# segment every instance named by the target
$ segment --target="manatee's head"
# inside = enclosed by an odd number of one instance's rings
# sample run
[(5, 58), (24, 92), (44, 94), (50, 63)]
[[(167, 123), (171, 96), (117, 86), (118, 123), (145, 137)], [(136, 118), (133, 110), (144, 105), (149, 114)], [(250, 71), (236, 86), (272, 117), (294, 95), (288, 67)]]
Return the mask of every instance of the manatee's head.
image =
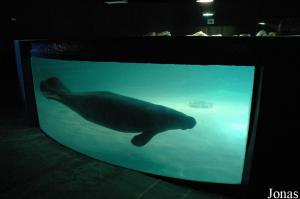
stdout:
[(196, 125), (196, 120), (192, 117), (188, 116), (184, 116), (186, 117), (183, 117), (180, 123), (181, 123), (181, 128), (182, 130), (191, 129)]
[(192, 117), (188, 116), (184, 114), (180, 113), (181, 114), (172, 115), (171, 117), (169, 116), (168, 120), (167, 129), (183, 129), (181, 130), (192, 129), (196, 124), (196, 120)]

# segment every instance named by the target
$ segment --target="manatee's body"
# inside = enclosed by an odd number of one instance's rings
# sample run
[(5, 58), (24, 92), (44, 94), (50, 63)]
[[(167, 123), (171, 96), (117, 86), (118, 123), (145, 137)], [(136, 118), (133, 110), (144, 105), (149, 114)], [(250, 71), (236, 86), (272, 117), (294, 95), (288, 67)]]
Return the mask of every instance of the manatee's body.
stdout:
[(145, 145), (152, 137), (158, 133), (172, 129), (189, 129), (194, 127), (196, 123), (195, 119), (182, 113), (170, 108), (125, 96), (108, 92), (96, 92), (74, 93), (69, 90), (56, 78), (52, 78), (42, 81), (40, 87), (42, 92), (47, 98), (54, 99), (66, 105), (78, 113), (86, 119), (90, 121), (115, 130), (123, 132), (135, 133), (142, 132), (131, 140), (133, 144), (139, 146)]

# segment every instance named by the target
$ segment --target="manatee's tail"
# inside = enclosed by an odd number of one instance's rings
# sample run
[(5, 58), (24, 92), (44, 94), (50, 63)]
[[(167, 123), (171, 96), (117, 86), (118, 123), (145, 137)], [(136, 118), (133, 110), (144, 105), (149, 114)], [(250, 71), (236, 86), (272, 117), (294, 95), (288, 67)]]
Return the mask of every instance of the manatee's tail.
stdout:
[(59, 79), (55, 77), (52, 77), (48, 79), (41, 82), (40, 85), (40, 89), (44, 96), (50, 99), (60, 100), (62, 95), (69, 94), (70, 92), (70, 90), (66, 88), (63, 84)]

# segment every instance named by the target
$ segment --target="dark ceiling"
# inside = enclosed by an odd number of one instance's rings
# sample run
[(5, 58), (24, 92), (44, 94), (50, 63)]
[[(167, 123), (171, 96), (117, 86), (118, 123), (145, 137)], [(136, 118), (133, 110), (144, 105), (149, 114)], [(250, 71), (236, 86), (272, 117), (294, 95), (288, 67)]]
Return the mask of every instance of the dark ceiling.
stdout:
[[(156, 31), (169, 30), (179, 34), (187, 34), (194, 28), (205, 24), (202, 13), (206, 8), (192, 0), (128, 0), (128, 4), (112, 5), (107, 5), (103, 3), (106, 0), (75, 0), (71, 1), (55, 0), (46, 0), (42, 1), (30, 0), (19, 2), (10, 8), (8, 18), (10, 26), (11, 35), (16, 36), (33, 37), (41, 35), (45, 37), (56, 35), (67, 36), (72, 35), (76, 36), (95, 35), (129, 35), (142, 34), (149, 31)], [(210, 9), (213, 9), (215, 13), (215, 25), (229, 25), (243, 28), (246, 30), (254, 30), (257, 23), (262, 20), (271, 22), (277, 25), (283, 18), (292, 17), (298, 17), (297, 6), (291, 3), (279, 3), (275, 1), (260, 0), (215, 0)]]

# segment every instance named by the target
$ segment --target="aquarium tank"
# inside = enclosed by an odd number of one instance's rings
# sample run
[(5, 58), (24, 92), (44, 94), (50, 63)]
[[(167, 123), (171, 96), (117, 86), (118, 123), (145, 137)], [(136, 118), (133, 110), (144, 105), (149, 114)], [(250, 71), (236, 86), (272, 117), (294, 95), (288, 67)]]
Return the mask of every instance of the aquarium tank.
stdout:
[(198, 181), (237, 184), (241, 183), (249, 124), (254, 76), (254, 66), (206, 65), (189, 65), (136, 63), (102, 62), (61, 60), (32, 57), (31, 61), (35, 95), (40, 126), (42, 130), (55, 140), (75, 150), (97, 159), (117, 165), (136, 170), (177, 178)]
[[(159, 51), (150, 55), (144, 52), (138, 46), (144, 46), (142, 42), (138, 45), (112, 41), (102, 41), (97, 44), (91, 43), (80, 50), (73, 46), (59, 45), (50, 41), (36, 45), (29, 42), (21, 45), (19, 63), (23, 66), (18, 68), (21, 84), (23, 79), (25, 98), (29, 112), (37, 121), (36, 125), (46, 134), (58, 142), (78, 152), (107, 163), (142, 172), (167, 177), (171, 179), (210, 184), (235, 185), (243, 185), (249, 176), (249, 168), (251, 164), (251, 156), (255, 134), (255, 120), (257, 116), (258, 84), (260, 68), (255, 64), (242, 61), (246, 58), (241, 56), (228, 58), (219, 52), (215, 54), (215, 59), (204, 59), (200, 61), (198, 56), (190, 54), (190, 61), (186, 61), (185, 56), (168, 56)], [(159, 42), (151, 47), (149, 51), (155, 52), (153, 48), (162, 49)], [(207, 57), (204, 52), (203, 58)]]

